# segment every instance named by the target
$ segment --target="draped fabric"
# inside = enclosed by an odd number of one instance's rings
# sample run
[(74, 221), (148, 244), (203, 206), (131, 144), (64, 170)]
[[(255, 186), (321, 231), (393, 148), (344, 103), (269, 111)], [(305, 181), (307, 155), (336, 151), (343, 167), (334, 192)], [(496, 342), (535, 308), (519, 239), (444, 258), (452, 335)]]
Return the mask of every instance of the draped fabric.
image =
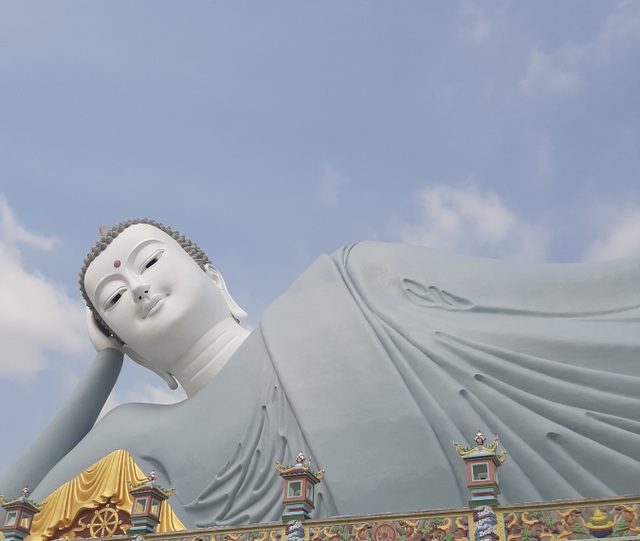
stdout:
[[(253, 370), (265, 367), (260, 382), (261, 390), (254, 417), (247, 423), (247, 428), (233, 454), (225, 465), (206, 486), (196, 499), (184, 505), (184, 510), (193, 524), (198, 527), (217, 525), (231, 525), (280, 520), (283, 510), (283, 484), (274, 463), (283, 460), (288, 464), (294, 462), (294, 458), (300, 450), (309, 450), (309, 445), (305, 440), (269, 361), (266, 357), (259, 363), (259, 357), (265, 354), (264, 343), (261, 339), (260, 330), (256, 328), (244, 354), (251, 358)], [(315, 492), (316, 517), (326, 517), (338, 514), (326, 485), (320, 485)]]
[[(464, 467), (451, 442), (455, 440), (471, 442), (479, 427), (488, 437), (497, 433), (510, 456), (499, 472), (504, 503), (636, 493), (640, 477), (640, 464), (635, 460), (640, 443), (640, 265), (636, 259), (591, 265), (533, 265), (463, 257), (410, 246), (362, 243), (318, 260), (264, 316), (263, 330), (276, 370), (312, 450), (327, 470), (327, 480), (340, 513), (398, 511), (465, 505), (468, 497)], [(311, 381), (297, 376), (314, 372)]]
[[(136, 464), (130, 454), (122, 449), (111, 453), (88, 469), (60, 487), (42, 502), (42, 510), (34, 516), (29, 539), (33, 541), (40, 539), (46, 540), (56, 536), (56, 532), (67, 528), (72, 525), (80, 512), (87, 509), (94, 509), (107, 502), (128, 513), (132, 511), (132, 499), (129, 493), (129, 483), (136, 484), (146, 481), (147, 478)], [(171, 532), (186, 529), (171, 509), (170, 502), (166, 501), (162, 506), (159, 524), (155, 530), (160, 533)]]

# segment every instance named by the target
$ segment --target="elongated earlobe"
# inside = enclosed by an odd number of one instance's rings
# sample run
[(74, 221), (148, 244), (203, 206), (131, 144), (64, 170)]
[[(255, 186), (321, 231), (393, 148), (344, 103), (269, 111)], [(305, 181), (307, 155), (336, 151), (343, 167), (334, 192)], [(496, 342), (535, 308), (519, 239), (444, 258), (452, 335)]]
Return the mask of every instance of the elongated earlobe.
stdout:
[(221, 273), (211, 264), (205, 264), (205, 273), (211, 278), (219, 289), (220, 289), (232, 316), (239, 322), (247, 319), (248, 315), (234, 300), (229, 293)]

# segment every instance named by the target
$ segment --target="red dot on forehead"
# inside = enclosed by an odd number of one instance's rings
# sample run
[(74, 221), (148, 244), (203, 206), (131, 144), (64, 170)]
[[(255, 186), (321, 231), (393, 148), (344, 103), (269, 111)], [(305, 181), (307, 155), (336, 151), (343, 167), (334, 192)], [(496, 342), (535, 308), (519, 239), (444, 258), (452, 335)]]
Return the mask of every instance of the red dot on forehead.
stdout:
[(115, 260), (113, 264), (115, 268), (116, 268), (120, 267), (121, 263), (121, 261), (119, 260)]

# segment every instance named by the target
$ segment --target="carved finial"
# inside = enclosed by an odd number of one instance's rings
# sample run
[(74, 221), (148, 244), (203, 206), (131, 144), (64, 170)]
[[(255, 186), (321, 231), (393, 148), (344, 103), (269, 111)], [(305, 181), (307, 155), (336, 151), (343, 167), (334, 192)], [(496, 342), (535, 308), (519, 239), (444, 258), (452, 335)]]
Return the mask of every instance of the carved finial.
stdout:
[(465, 447), (456, 441), (454, 439), (453, 443), (459, 455), (465, 457), (479, 453), (497, 453), (498, 445), (498, 438), (497, 434), (491, 443), (487, 443), (487, 440), (479, 429), (474, 439), (476, 445), (474, 446)]
[(155, 471), (156, 470), (152, 469), (147, 478), (151, 483), (155, 482), (157, 476)]
[(27, 485), (21, 490), (21, 494), (20, 492), (22, 498), (26, 499), (29, 497), (30, 493), (30, 491), (28, 485)]
[[(288, 523), (292, 520), (306, 520), (310, 518), (310, 514), (314, 507), (314, 491), (313, 487), (323, 479), (324, 475), (324, 470), (313, 473), (310, 468), (311, 457), (307, 458), (301, 450), (295, 458), (295, 464), (285, 467), (277, 460), (276, 465), (279, 475), (285, 479), (283, 501), (284, 509), (282, 520)], [(287, 535), (287, 541), (303, 541), (293, 536)]]

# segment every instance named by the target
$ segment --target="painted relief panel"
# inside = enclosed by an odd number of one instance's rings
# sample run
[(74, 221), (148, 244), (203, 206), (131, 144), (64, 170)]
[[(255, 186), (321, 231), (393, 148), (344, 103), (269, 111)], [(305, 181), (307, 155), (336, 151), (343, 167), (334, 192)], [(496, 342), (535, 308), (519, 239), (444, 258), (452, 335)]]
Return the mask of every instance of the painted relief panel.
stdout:
[(367, 522), (334, 524), (326, 526), (315, 525), (309, 528), (309, 541), (468, 541), (469, 530), (468, 519), (467, 515), (456, 515), (454, 516), (396, 519), (385, 521), (378, 521), (372, 520)]
[(506, 537), (506, 541), (558, 541), (583, 539), (637, 536), (640, 534), (640, 503), (619, 503), (585, 507), (569, 507), (562, 509), (534, 509), (503, 513), (503, 520)]

